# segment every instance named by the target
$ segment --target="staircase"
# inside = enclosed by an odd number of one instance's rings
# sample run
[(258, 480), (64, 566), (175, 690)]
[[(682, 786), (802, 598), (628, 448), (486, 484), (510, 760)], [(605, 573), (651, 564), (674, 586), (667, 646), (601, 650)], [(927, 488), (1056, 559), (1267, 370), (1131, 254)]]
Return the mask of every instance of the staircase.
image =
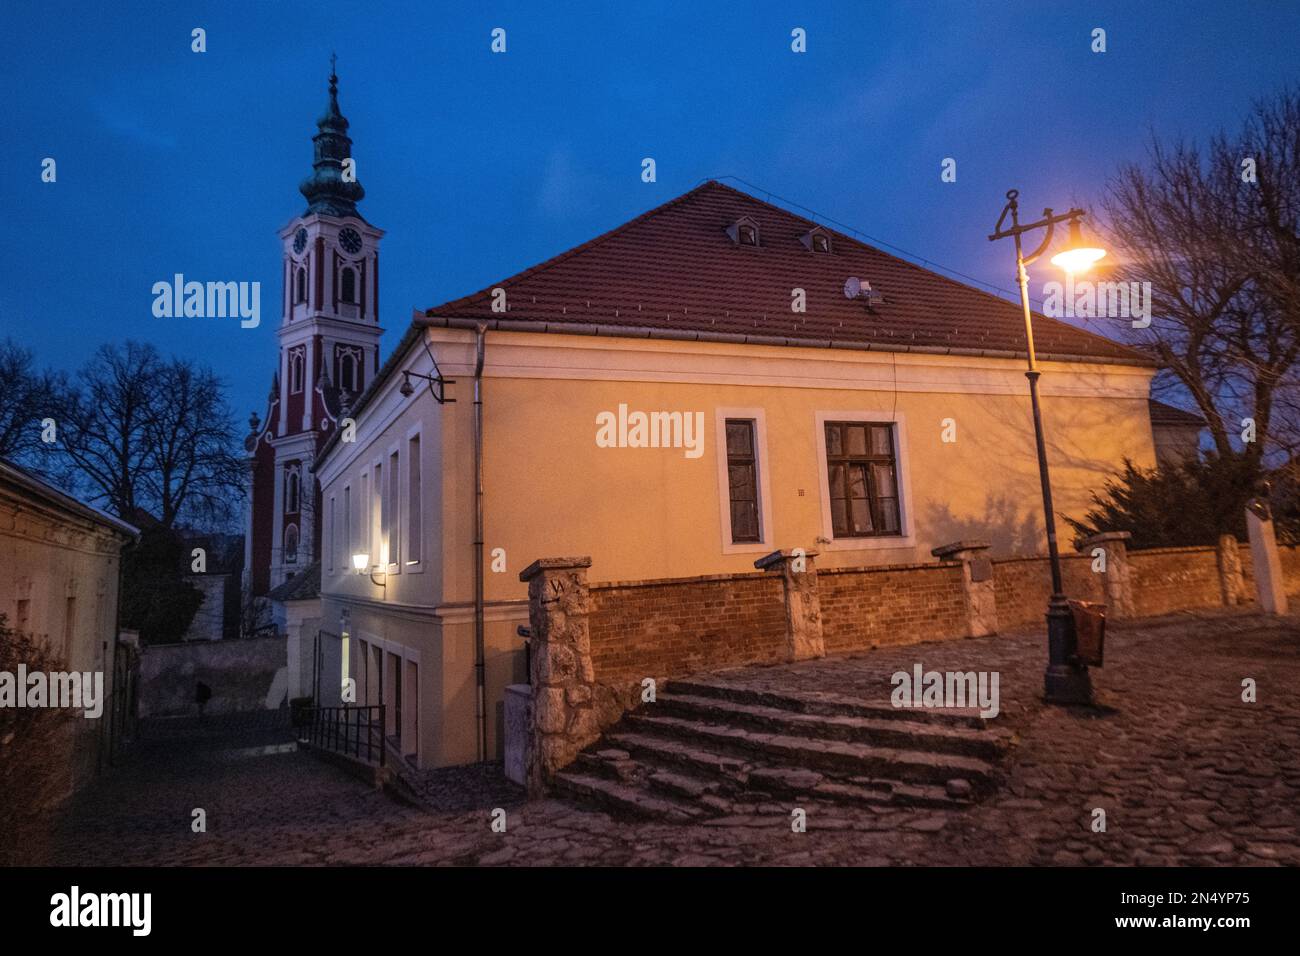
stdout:
[(767, 812), (789, 814), (792, 800), (877, 807), (900, 806), (955, 808), (969, 806), (996, 786), (995, 762), (1007, 746), (1004, 736), (986, 726), (977, 711), (900, 709), (828, 694), (789, 694), (753, 689), (718, 679), (673, 680), (654, 702), (640, 705), (555, 777), (556, 791), (618, 815), (678, 822), (702, 822), (714, 817)]

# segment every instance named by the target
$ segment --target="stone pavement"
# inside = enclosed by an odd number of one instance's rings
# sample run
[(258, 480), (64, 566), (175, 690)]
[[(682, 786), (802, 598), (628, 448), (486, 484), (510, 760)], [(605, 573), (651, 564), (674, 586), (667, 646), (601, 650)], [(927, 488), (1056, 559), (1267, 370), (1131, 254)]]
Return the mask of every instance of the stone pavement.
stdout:
[[(857, 656), (727, 672), (726, 680), (789, 690), (824, 690), (888, 700), (890, 674), (897, 670), (999, 670), (1003, 725), (1019, 739), (1004, 765), (1004, 786), (984, 802), (967, 810), (809, 808), (806, 833), (794, 833), (783, 816), (717, 818), (702, 825), (626, 822), (555, 799), (530, 801), (488, 768), (447, 769), (431, 775), (426, 793), (438, 812), (408, 808), (301, 752), (232, 757), (172, 741), (151, 741), (126, 765), (79, 796), (32, 861), (71, 865), (107, 864), (800, 865), (1134, 864), (1215, 865), (1298, 865), (1300, 856), (1300, 619), (1200, 612), (1111, 626), (1105, 670), (1093, 671), (1102, 711), (1048, 708), (1039, 701), (1045, 652), (1040, 633), (1022, 632), (987, 638), (887, 648)], [(207, 833), (190, 832), (191, 809), (207, 810)], [(506, 809), (507, 833), (491, 832), (494, 807)], [(1243, 678), (1257, 682), (1258, 703), (1241, 701)], [(1105, 811), (1106, 832), (1092, 831), (1095, 807)]]

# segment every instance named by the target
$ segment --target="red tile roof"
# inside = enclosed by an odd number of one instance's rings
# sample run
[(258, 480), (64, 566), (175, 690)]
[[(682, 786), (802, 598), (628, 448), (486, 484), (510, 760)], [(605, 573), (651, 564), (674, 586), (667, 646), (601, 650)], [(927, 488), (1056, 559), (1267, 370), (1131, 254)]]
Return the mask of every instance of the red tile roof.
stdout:
[(1154, 399), (1148, 399), (1149, 405), (1150, 418), (1153, 425), (1206, 427), (1207, 423), (1203, 416), (1197, 413), (1191, 412), (1169, 405)]
[[(832, 252), (810, 252), (800, 239), (818, 224), (717, 182), (711, 181), (575, 248), (479, 292), (426, 310), (427, 322), (486, 320), (494, 327), (596, 334), (706, 338), (899, 351), (1024, 354), (1023, 313), (1017, 305), (889, 254), (830, 228)], [(1155, 365), (1151, 358), (1111, 340), (1050, 318), (1034, 315), (1035, 346), (1040, 358)], [(726, 230), (744, 215), (754, 220), (761, 231), (759, 247), (734, 245)], [(849, 276), (868, 282), (881, 299), (872, 305), (846, 298), (842, 289)], [(506, 289), (507, 313), (492, 312), (492, 288)], [(806, 290), (807, 312), (791, 312), (792, 289)]]

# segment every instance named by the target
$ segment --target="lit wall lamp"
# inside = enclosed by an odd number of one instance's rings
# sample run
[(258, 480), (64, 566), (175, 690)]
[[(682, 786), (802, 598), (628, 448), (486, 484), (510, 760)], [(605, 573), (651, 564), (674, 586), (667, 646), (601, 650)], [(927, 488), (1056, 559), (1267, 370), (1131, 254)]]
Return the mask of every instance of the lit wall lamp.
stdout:
[[(359, 575), (368, 573), (373, 584), (386, 588), (386, 572), (381, 570), (376, 566), (372, 567), (370, 564), (370, 557), (368, 553), (357, 553), (352, 555), (352, 562), (355, 573)], [(384, 580), (376, 580), (375, 576), (376, 572), (384, 575)]]

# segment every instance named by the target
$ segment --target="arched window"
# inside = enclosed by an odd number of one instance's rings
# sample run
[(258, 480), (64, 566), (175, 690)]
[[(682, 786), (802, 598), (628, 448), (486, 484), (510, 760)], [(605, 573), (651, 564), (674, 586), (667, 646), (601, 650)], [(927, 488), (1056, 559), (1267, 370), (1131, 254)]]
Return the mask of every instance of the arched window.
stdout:
[(290, 393), (295, 394), (303, 391), (305, 362), (305, 354), (302, 348), (296, 348), (289, 351), (289, 371)]
[(297, 464), (286, 467), (285, 492), (285, 503), (284, 510), (285, 514), (298, 514), (300, 505), (300, 496), (301, 480)]
[(355, 270), (349, 267), (344, 267), (342, 271), (341, 280), (341, 300), (346, 303), (357, 303), (356, 274)]
[(299, 267), (296, 271), (295, 303), (302, 303), (306, 302), (307, 295), (306, 291), (307, 287), (307, 274), (305, 268)]
[(296, 563), (299, 540), (299, 533), (296, 525), (291, 524), (286, 527), (284, 535), (284, 546), (283, 550), (285, 563)]
[(336, 354), (336, 382), (341, 390), (349, 392), (358, 392), (361, 387), (361, 372), (362, 350), (358, 348), (348, 347), (340, 347)]

